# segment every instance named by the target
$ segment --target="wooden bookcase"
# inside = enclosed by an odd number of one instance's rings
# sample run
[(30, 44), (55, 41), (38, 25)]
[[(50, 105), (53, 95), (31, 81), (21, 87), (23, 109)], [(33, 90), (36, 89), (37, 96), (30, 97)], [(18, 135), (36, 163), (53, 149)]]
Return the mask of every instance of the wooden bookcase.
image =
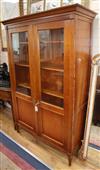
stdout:
[(71, 164), (72, 156), (77, 152), (81, 145), (81, 141), (83, 136), (85, 115), (86, 111), (88, 92), (90, 74), (91, 56), (91, 35), (92, 23), (96, 13), (78, 4), (68, 6), (59, 8), (36, 14), (33, 14), (12, 19), (2, 22), (6, 27), (8, 38), (8, 45), (9, 61), (11, 82), (12, 100), (13, 98), (14, 121), (16, 129), (24, 128), (29, 132), (37, 137), (38, 135), (38, 139), (44, 141), (54, 147), (59, 149), (67, 154), (69, 159), (69, 164)]

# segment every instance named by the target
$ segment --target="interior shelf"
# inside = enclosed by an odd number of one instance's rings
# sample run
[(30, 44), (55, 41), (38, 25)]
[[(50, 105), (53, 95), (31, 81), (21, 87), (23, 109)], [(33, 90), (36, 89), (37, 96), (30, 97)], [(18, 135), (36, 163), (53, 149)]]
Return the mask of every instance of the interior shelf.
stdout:
[(28, 42), (19, 42), (19, 44), (24, 44), (25, 45), (26, 44), (27, 46)]
[(96, 89), (96, 93), (100, 94), (100, 89)]
[(18, 85), (16, 86), (18, 86), (30, 89), (31, 88), (28, 83), (18, 83)]
[(16, 66), (25, 67), (29, 67), (29, 65), (24, 63), (15, 63)]
[(52, 43), (53, 44), (60, 43), (64, 43), (64, 41), (42, 41), (39, 43), (43, 43), (47, 44)]
[(55, 61), (53, 60), (52, 62), (50, 61), (41, 60), (40, 62), (41, 64), (41, 68), (50, 70), (51, 69), (56, 71), (57, 70), (63, 72), (64, 70), (64, 66), (62, 61), (59, 61), (59, 63), (56, 59)]
[(42, 93), (46, 94), (57, 97), (63, 99), (63, 97), (64, 99), (63, 94), (60, 94), (54, 91), (49, 90), (45, 89), (44, 90), (43, 88)]
[(53, 71), (62, 72), (63, 74), (64, 70), (64, 69), (59, 68), (47, 67), (41, 67), (41, 69), (46, 70)]

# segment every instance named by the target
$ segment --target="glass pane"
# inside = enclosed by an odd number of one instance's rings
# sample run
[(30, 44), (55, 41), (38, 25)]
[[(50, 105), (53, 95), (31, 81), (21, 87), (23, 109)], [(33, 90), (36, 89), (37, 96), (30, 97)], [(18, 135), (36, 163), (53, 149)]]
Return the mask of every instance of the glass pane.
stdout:
[(39, 31), (40, 45), (40, 52), (41, 62), (41, 66), (51, 67), (58, 68), (62, 68), (63, 70), (63, 61), (64, 51), (63, 47), (64, 48), (63, 44), (64, 42), (64, 36), (63, 29), (57, 29), (55, 30), (51, 30)]
[(50, 95), (43, 93), (42, 94), (42, 100), (45, 102), (55, 105), (62, 107), (64, 107), (63, 104), (64, 106), (63, 99)]
[(40, 50), (40, 57), (41, 75), (41, 100), (42, 100), (48, 103), (62, 107), (63, 107), (63, 82), (64, 66), (63, 62), (64, 56), (64, 30), (62, 29), (52, 29), (50, 30), (45, 30), (39, 31)]
[(26, 32), (22, 32), (18, 33), (13, 33), (12, 36), (12, 44), (13, 48), (14, 60), (15, 63), (28, 64), (29, 64), (28, 49), (28, 33)]
[(27, 67), (23, 67), (15, 65), (15, 69), (16, 83), (16, 87), (17, 89), (16, 90), (25, 94), (31, 95), (30, 94), (30, 83), (29, 68)]
[(52, 92), (56, 95), (56, 94), (63, 97), (63, 85), (62, 87), (63, 81), (63, 72), (53, 71), (49, 70), (41, 69), (41, 75), (42, 79), (41, 77), (41, 83), (42, 89), (45, 89), (45, 91)]
[(29, 68), (29, 64), (28, 47), (28, 33), (26, 32), (20, 32), (18, 33), (13, 33), (12, 36), (12, 40), (13, 54), (15, 67), (15, 71), (16, 85), (16, 90), (19, 92), (29, 95), (31, 95), (30, 86), (30, 81)]

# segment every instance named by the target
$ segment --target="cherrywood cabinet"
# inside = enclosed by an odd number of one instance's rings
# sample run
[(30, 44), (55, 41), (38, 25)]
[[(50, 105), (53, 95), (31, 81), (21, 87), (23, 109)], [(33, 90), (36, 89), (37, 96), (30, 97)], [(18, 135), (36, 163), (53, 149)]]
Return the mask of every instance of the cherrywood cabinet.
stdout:
[(25, 129), (36, 136), (40, 140), (44, 141), (52, 146), (61, 150), (67, 154), (69, 159), (69, 164), (71, 164), (72, 157), (80, 147), (83, 134), (86, 109), (88, 93), (88, 89), (90, 73), (91, 53), (91, 35), (92, 23), (96, 13), (81, 6), (81, 5), (76, 4), (64, 7), (26, 16), (16, 18), (5, 21), (3, 23), (6, 27), (8, 38), (8, 45), (9, 59), (11, 83), (11, 87), (13, 103), (15, 125), (17, 130), (21, 127)]

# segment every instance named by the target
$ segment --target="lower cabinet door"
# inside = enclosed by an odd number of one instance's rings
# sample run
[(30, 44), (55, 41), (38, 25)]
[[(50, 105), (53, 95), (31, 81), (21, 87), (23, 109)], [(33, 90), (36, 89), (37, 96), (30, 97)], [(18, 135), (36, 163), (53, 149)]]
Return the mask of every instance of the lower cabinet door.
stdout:
[(23, 125), (24, 127), (28, 128), (28, 129), (33, 131), (34, 130), (35, 132), (35, 115), (34, 108), (32, 102), (24, 99), (20, 98), (17, 97), (17, 101), (18, 115), (18, 120), (19, 124)]
[(40, 124), (39, 128), (40, 132), (40, 137), (41, 135), (42, 139), (50, 143), (52, 144), (50, 145), (54, 145), (61, 148), (64, 148), (64, 117), (63, 110), (55, 109), (51, 106), (47, 107), (47, 104), (45, 104), (41, 103), (40, 106), (40, 111), (39, 115), (40, 119)]

